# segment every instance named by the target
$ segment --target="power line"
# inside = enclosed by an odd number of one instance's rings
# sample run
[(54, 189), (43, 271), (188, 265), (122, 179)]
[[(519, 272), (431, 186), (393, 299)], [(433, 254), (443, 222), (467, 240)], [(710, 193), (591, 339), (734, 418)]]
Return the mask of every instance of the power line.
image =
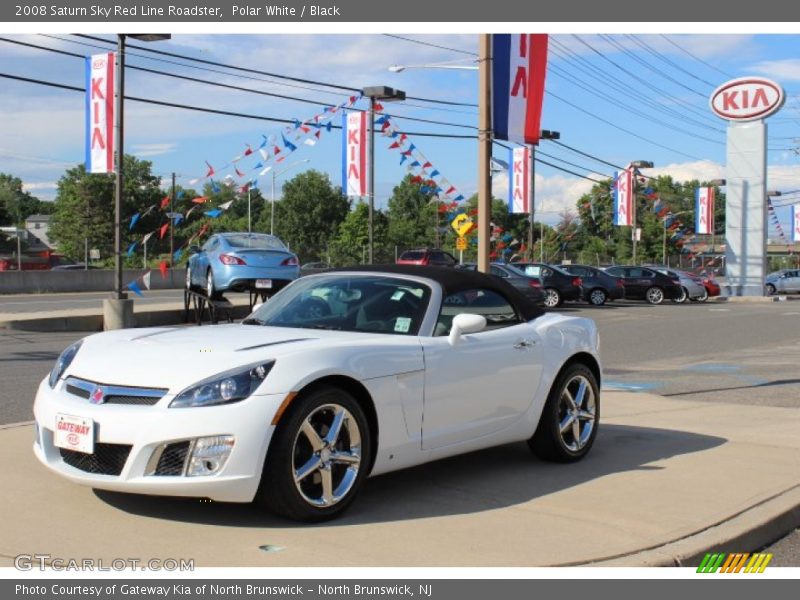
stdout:
[[(590, 173), (597, 172), (595, 169), (591, 169), (583, 165), (571, 162), (561, 157), (550, 154), (541, 150), (537, 148), (535, 152), (535, 156), (545, 156), (552, 159), (560, 161), (560, 162), (586, 171)], [(596, 173), (612, 180), (613, 177), (604, 173)]]
[(544, 160), (534, 157), (536, 162), (549, 166), (556, 169), (593, 182), (599, 184), (604, 184), (605, 182), (595, 179), (567, 169), (563, 168)]
[(638, 45), (654, 56), (662, 61), (692, 78), (712, 88), (713, 89), (717, 87), (715, 84), (698, 76), (692, 72), (673, 61), (667, 56), (653, 47), (638, 36), (627, 34), (625, 35), (632, 40)]
[(392, 34), (384, 34), (383, 35), (387, 37), (422, 45), (450, 51), (477, 57), (477, 53), (454, 48), (429, 42)]
[(625, 167), (620, 166), (578, 149), (564, 143), (558, 140), (547, 140), (552, 143), (556, 144), (565, 148), (571, 151), (606, 165), (621, 170)]
[[(151, 53), (195, 62), (249, 73), (259, 74), (281, 79), (320, 86), (352, 92), (361, 93), (361, 89), (341, 85), (276, 73), (213, 61), (179, 54), (135, 44), (128, 44), (133, 48)], [(458, 106), (478, 106), (475, 104), (449, 101), (411, 96), (407, 96), (409, 99), (439, 104)], [(74, 34), (78, 37), (115, 45), (116, 41), (83, 34)]]
[(665, 40), (682, 52), (697, 61), (729, 78), (733, 78), (734, 76), (720, 69), (714, 65), (700, 58), (672, 40), (668, 36), (664, 34), (660, 34)]

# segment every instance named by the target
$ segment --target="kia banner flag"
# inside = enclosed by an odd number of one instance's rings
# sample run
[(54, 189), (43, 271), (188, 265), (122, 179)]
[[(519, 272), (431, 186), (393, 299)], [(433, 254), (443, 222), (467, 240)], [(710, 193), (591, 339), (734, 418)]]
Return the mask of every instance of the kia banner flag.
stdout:
[(367, 195), (367, 162), (366, 158), (367, 152), (367, 113), (359, 111), (358, 112), (343, 113), (342, 142), (343, 159), (342, 164), (342, 188), (345, 195), (349, 197), (359, 197)]
[(695, 230), (697, 234), (714, 234), (714, 212), (715, 192), (713, 187), (700, 187), (696, 189), (695, 195), (696, 205), (695, 209), (696, 219), (696, 225)]
[(530, 214), (531, 184), (531, 178), (530, 171), (531, 159), (530, 150), (527, 146), (510, 149), (509, 154), (509, 180), (508, 199), (509, 213), (516, 214)]
[(548, 34), (494, 34), (492, 38), (493, 64), (492, 72), (493, 94), (492, 101), (494, 134), (496, 139), (512, 141), (521, 144), (538, 144), (540, 135), (540, 126), (547, 62)]
[(85, 57), (86, 94), (85, 99), (85, 159), (87, 171), (91, 173), (108, 173), (114, 171), (114, 119), (115, 53), (105, 53)]
[(800, 242), (800, 206), (796, 205), (792, 205), (792, 242)]
[(633, 220), (632, 212), (633, 204), (633, 178), (631, 170), (627, 170), (614, 173), (613, 193), (614, 207), (614, 225), (619, 226), (633, 226)]

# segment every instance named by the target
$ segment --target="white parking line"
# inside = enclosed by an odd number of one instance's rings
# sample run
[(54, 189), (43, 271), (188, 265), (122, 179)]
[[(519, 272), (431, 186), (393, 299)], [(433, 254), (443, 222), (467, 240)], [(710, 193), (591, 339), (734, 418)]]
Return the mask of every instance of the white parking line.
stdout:
[(709, 308), (708, 310), (711, 312), (728, 312), (731, 310), (727, 308)]

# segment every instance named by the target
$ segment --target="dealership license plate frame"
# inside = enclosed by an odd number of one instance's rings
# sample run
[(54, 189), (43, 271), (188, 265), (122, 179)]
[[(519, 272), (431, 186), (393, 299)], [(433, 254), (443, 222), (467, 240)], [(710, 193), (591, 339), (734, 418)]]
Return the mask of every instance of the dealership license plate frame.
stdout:
[[(54, 444), (56, 447), (79, 452), (86, 454), (93, 454), (94, 450), (95, 432), (96, 428), (93, 419), (87, 417), (58, 413), (55, 418), (54, 437)], [(72, 431), (59, 427), (61, 423), (66, 423), (78, 426), (83, 426), (88, 427), (88, 431), (84, 433)]]

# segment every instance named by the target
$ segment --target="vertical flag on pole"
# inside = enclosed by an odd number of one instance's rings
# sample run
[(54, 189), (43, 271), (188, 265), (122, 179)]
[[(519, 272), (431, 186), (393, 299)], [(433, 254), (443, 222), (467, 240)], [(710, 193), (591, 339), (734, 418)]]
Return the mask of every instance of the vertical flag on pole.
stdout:
[(792, 242), (800, 242), (800, 207), (796, 204), (792, 206)]
[(367, 195), (367, 172), (366, 148), (367, 140), (366, 132), (367, 126), (367, 113), (359, 111), (360, 112), (343, 113), (342, 144), (343, 157), (342, 168), (343, 191), (347, 197), (355, 196), (359, 197)]
[(510, 167), (509, 176), (509, 183), (508, 200), (509, 212), (515, 214), (530, 214), (530, 165), (531, 161), (530, 150), (527, 146), (510, 149), (510, 156), (509, 163)]
[(540, 135), (540, 126), (547, 61), (548, 36), (544, 34), (493, 34), (493, 41), (493, 96), (492, 100), (494, 133), (496, 139), (507, 140), (522, 144), (538, 144)]
[(696, 201), (696, 225), (695, 230), (697, 234), (710, 234), (714, 233), (714, 213), (715, 193), (713, 187), (700, 187), (696, 189), (695, 197)]
[(619, 226), (633, 226), (632, 213), (633, 191), (632, 171), (628, 169), (624, 171), (614, 173), (614, 191), (613, 195), (614, 201), (614, 225)]
[(115, 53), (106, 53), (85, 57), (86, 96), (85, 101), (85, 159), (87, 171), (91, 173), (106, 173), (114, 171), (114, 141), (113, 131), (114, 123)]

